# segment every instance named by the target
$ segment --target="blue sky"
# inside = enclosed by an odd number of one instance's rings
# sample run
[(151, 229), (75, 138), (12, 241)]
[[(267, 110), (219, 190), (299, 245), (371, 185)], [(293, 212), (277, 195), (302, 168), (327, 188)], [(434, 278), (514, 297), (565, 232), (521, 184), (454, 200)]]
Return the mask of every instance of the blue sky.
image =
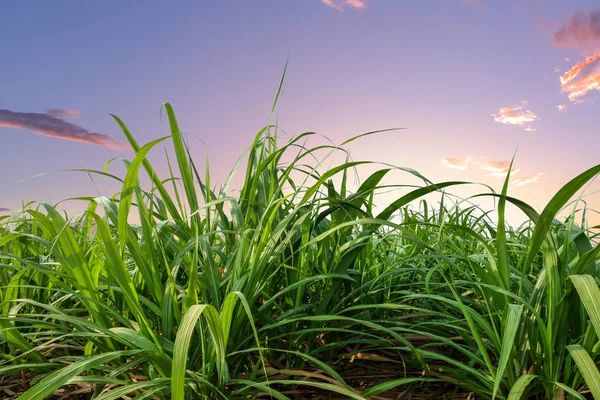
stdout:
[[(211, 168), (217, 176), (224, 176), (267, 119), (286, 58), (290, 54), (284, 93), (277, 110), (279, 126), (289, 135), (315, 130), (338, 143), (351, 136), (375, 129), (403, 126), (409, 130), (383, 135), (351, 146), (353, 157), (413, 167), (435, 181), (450, 179), (473, 180), (500, 187), (502, 169), (518, 147), (512, 194), (541, 207), (572, 176), (600, 162), (595, 146), (600, 116), (595, 88), (572, 100), (561, 89), (560, 76), (600, 50), (592, 38), (572, 38), (573, 23), (587, 23), (572, 16), (579, 10), (586, 17), (599, 9), (595, 1), (558, 1), (524, 0), (505, 1), (445, 0), (410, 2), (391, 0), (330, 0), (268, 0), (260, 1), (182, 1), (172, 5), (162, 2), (15, 2), (3, 4), (0, 19), (0, 77), (0, 208), (18, 209), (21, 201), (55, 201), (68, 197), (94, 194), (95, 188), (85, 174), (56, 172), (84, 166), (101, 170), (107, 160), (116, 157), (132, 158), (132, 153), (89, 143), (40, 135), (21, 125), (15, 127), (14, 117), (56, 109), (76, 110), (79, 118), (60, 118), (89, 132), (125, 139), (108, 113), (119, 115), (142, 143), (168, 134), (167, 122), (159, 118), (160, 104), (169, 101), (175, 108), (182, 130), (190, 136), (194, 155), (203, 159), (207, 146), (211, 159)], [(584, 82), (599, 68), (594, 58), (573, 83)], [(111, 195), (119, 188), (96, 180), (101, 194)], [(513, 115), (536, 116), (525, 124), (510, 123)], [(503, 107), (509, 123), (496, 122), (492, 114), (500, 117)], [(166, 173), (160, 149), (152, 155)], [(537, 181), (519, 186), (518, 182), (537, 177)], [(566, 36), (556, 39), (561, 28)]]

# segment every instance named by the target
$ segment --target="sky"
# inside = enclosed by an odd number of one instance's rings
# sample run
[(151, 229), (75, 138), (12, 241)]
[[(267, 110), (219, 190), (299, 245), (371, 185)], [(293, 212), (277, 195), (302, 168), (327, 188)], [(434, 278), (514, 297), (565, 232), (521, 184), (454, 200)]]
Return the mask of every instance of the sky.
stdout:
[[(81, 168), (102, 169), (111, 158), (110, 171), (123, 175), (120, 159), (134, 157), (111, 113), (120, 117), (142, 144), (169, 134), (167, 120), (159, 115), (161, 103), (170, 102), (174, 108), (181, 128), (188, 136), (194, 157), (201, 161), (209, 151), (212, 174), (222, 181), (257, 132), (266, 124), (285, 62), (290, 56), (283, 93), (275, 113), (284, 138), (312, 130), (336, 143), (365, 132), (388, 128), (407, 128), (356, 141), (348, 147), (354, 160), (374, 160), (415, 169), (433, 181), (460, 180), (479, 182), (500, 189), (511, 159), (516, 154), (509, 193), (541, 209), (560, 187), (578, 174), (600, 162), (598, 147), (600, 71), (600, 7), (596, 0), (551, 1), (547, 0), (427, 0), (415, 2), (392, 0), (296, 0), (140, 2), (78, 2), (62, 0), (4, 3), (0, 20), (0, 211), (15, 211), (28, 201), (58, 203), (61, 199), (99, 194), (113, 196), (119, 186), (84, 173), (63, 171)], [(593, 183), (586, 198), (591, 208), (600, 209), (599, 185)], [(150, 154), (163, 176), (168, 175), (162, 147)], [(75, 210), (82, 205), (75, 202), (64, 206)], [(392, 183), (402, 182), (401, 174)]]

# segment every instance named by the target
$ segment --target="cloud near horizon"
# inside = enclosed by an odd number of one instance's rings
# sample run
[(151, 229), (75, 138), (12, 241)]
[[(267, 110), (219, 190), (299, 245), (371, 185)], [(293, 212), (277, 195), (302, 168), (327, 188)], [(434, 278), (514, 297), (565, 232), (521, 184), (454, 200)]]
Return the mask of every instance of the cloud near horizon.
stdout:
[(342, 11), (347, 6), (354, 9), (362, 9), (366, 8), (366, 4), (365, 0), (321, 0), (322, 3), (332, 8)]
[[(505, 177), (508, 172), (510, 165), (510, 161), (507, 160), (503, 161), (490, 161), (486, 162), (481, 165), (481, 169), (489, 172), (488, 176), (501, 177)], [(518, 173), (519, 169), (513, 166), (512, 171), (511, 169), (511, 174)]]
[(70, 109), (48, 109), (47, 112), (48, 114), (58, 118), (79, 118), (80, 114), (78, 111)]
[(539, 180), (539, 178), (544, 174), (542, 173), (533, 173), (518, 177), (520, 178), (514, 180), (513, 183), (518, 187), (523, 186), (530, 183), (533, 183)]
[(10, 211), (10, 209), (5, 207), (0, 207), (0, 212), (3, 212)]
[[(498, 115), (492, 114), (495, 121), (505, 124), (516, 125), (523, 126), (521, 125), (529, 124), (539, 118), (535, 114), (528, 110), (524, 110), (522, 106), (515, 106), (511, 107), (499, 108)], [(529, 131), (533, 131), (533, 128), (529, 125), (525, 130)]]
[(0, 109), (0, 128), (5, 127), (19, 129), (24, 129), (35, 133), (41, 135), (79, 142), (94, 144), (114, 150), (121, 151), (130, 150), (129, 146), (105, 134), (91, 132), (77, 125), (65, 121), (50, 114), (14, 112), (13, 111)]
[[(440, 164), (444, 167), (461, 170), (466, 170), (471, 165), (478, 165), (483, 170), (488, 172), (487, 176), (491, 176), (499, 178), (505, 178), (508, 172), (511, 160), (478, 162), (470, 157), (461, 159), (453, 157), (449, 157), (441, 159)], [(543, 176), (543, 173), (529, 173), (510, 181), (515, 187), (519, 187), (536, 182)], [(512, 177), (521, 170), (513, 165), (511, 172)]]
[(568, 94), (569, 99), (573, 102), (578, 103), (584, 101), (580, 98), (582, 97), (592, 90), (600, 90), (600, 52), (595, 53), (597, 54), (588, 57), (579, 63), (575, 65), (568, 71), (560, 77), (561, 89)]
[(552, 42), (555, 47), (560, 47), (584, 50), (598, 50), (600, 47), (600, 10), (587, 12), (577, 11), (572, 14), (568, 19), (552, 37)]
[(446, 158), (441, 159), (440, 164), (448, 168), (463, 170), (467, 169), (471, 158), (467, 158), (462, 160), (458, 158), (450, 157)]

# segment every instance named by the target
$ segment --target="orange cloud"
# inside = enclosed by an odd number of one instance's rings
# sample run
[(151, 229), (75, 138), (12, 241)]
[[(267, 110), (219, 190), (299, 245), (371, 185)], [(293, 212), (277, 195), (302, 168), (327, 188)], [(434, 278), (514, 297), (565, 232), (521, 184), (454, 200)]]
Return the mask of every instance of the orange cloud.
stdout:
[(552, 41), (554, 46), (559, 47), (588, 50), (597, 49), (600, 44), (600, 11), (592, 11), (588, 13), (579, 11), (572, 14), (567, 21), (553, 36)]
[(561, 104), (557, 106), (557, 109), (560, 111), (562, 111), (566, 109), (568, 107), (565, 105)]
[(441, 159), (440, 164), (448, 168), (463, 170), (467, 169), (469, 163), (471, 159), (469, 158), (462, 160), (458, 158), (448, 157), (450, 158), (445, 158)]
[[(539, 118), (532, 112), (528, 110), (523, 110), (523, 106), (516, 106), (512, 107), (499, 108), (498, 115), (492, 114), (496, 122), (499, 122), (504, 124), (517, 125), (521, 126), (532, 122)], [(525, 129), (529, 131), (533, 130), (530, 125)]]
[(342, 11), (347, 6), (351, 8), (358, 9), (362, 9), (366, 8), (366, 4), (364, 0), (321, 0), (322, 3), (337, 10)]
[(574, 66), (568, 71), (560, 77), (561, 87), (563, 92), (569, 93), (568, 98), (574, 102), (582, 102), (581, 97), (591, 90), (600, 90), (600, 51), (594, 55), (588, 57), (584, 60)]
[(130, 149), (127, 145), (104, 134), (91, 132), (77, 125), (65, 121), (50, 114), (14, 112), (0, 109), (0, 127), (20, 129), (24, 129), (38, 134), (67, 140), (94, 144), (115, 150), (122, 151)]
[(78, 111), (70, 109), (50, 109), (46, 112), (50, 115), (60, 118), (77, 118), (81, 115)]
[[(510, 165), (510, 161), (489, 161), (481, 164), (481, 169), (490, 172), (488, 175), (498, 177), (504, 177), (508, 173)], [(511, 169), (511, 174), (517, 173), (520, 170), (513, 166), (512, 171)]]
[(514, 184), (518, 187), (531, 183), (535, 182), (544, 174), (542, 173), (532, 173), (523, 176), (513, 181)]

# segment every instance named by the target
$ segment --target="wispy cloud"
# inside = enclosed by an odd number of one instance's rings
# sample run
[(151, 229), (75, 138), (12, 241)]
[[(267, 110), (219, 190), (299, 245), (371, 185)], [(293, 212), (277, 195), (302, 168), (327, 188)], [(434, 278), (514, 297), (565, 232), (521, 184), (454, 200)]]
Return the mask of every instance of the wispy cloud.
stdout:
[[(490, 176), (499, 177), (505, 177), (509, 170), (510, 165), (510, 161), (507, 160), (503, 161), (488, 161), (480, 165), (482, 170), (488, 171)], [(511, 174), (517, 173), (520, 170), (513, 166), (512, 171), (511, 169)]]
[[(495, 121), (505, 124), (516, 125), (522, 126), (523, 125), (529, 124), (539, 118), (535, 114), (528, 110), (524, 110), (522, 106), (516, 106), (512, 107), (499, 108), (498, 115), (492, 114)], [(525, 129), (529, 131), (533, 129), (530, 125)]]
[(560, 111), (562, 111), (566, 109), (567, 107), (566, 105), (560, 104), (558, 106), (557, 104), (557, 109)]
[(543, 174), (544, 173), (533, 173), (518, 177), (520, 178), (514, 180), (513, 182), (517, 187), (524, 186), (524, 185), (538, 181)]
[(568, 71), (560, 77), (562, 91), (567, 93), (570, 100), (574, 102), (582, 102), (581, 96), (582, 97), (592, 90), (600, 90), (600, 51), (594, 55), (587, 58), (574, 66)]
[(440, 164), (448, 168), (463, 170), (467, 169), (471, 158), (462, 159), (451, 157), (447, 157), (449, 158), (445, 158), (441, 159)]
[(42, 135), (73, 141), (95, 144), (101, 146), (115, 150), (124, 151), (129, 149), (129, 146), (104, 134), (91, 132), (79, 126), (65, 121), (50, 114), (14, 112), (9, 110), (4, 110), (0, 109), (0, 127), (23, 129)]
[(322, 3), (332, 8), (342, 11), (345, 7), (349, 7), (355, 9), (363, 9), (367, 7), (365, 0), (321, 0)]
[(554, 46), (559, 47), (587, 50), (597, 50), (600, 45), (600, 11), (595, 11), (587, 12), (577, 11), (568, 18), (567, 22), (562, 25), (558, 31), (554, 33), (552, 40)]
[[(511, 162), (510, 160), (494, 161), (484, 161), (480, 158), (475, 160), (471, 157), (461, 159), (461, 158), (448, 157), (441, 159), (440, 164), (444, 167), (461, 170), (465, 170), (473, 165), (479, 166), (481, 170), (486, 171), (488, 176), (491, 176), (499, 178), (505, 178), (509, 170)], [(530, 173), (515, 179), (511, 179), (511, 184), (517, 187), (523, 186), (535, 182), (539, 180), (543, 173)], [(511, 176), (513, 176), (521, 170), (513, 165), (511, 172)]]
[(81, 115), (78, 111), (70, 109), (50, 109), (46, 112), (50, 115), (60, 118), (77, 118)]

